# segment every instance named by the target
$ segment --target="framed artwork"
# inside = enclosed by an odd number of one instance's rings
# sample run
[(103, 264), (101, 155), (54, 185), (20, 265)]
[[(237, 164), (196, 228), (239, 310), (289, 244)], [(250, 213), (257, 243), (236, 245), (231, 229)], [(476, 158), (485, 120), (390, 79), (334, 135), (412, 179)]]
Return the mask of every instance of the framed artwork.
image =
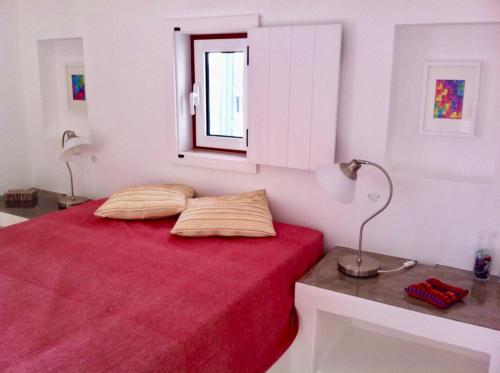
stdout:
[(86, 109), (86, 99), (85, 80), (85, 76), (84, 69), (83, 65), (78, 65), (74, 64), (72, 65), (67, 65), (66, 68), (67, 80), (68, 100), (70, 109), (75, 110), (79, 110)]
[(420, 127), (421, 134), (460, 136), (474, 136), (480, 78), (481, 62), (477, 61), (430, 61), (425, 64), (424, 72)]

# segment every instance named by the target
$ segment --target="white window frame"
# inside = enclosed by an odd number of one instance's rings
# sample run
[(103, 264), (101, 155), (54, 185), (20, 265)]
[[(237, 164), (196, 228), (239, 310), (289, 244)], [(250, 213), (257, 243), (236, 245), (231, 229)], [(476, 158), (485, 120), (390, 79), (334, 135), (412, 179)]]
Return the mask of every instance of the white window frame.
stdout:
[(243, 96), (242, 100), (243, 114), (243, 138), (241, 138), (207, 135), (207, 128), (206, 87), (206, 77), (205, 54), (211, 52), (242, 52), (244, 55), (244, 60), (246, 60), (247, 49), (248, 43), (246, 38), (224, 38), (222, 39), (200, 39), (194, 40), (194, 77), (193, 90), (198, 96), (194, 102), (196, 121), (196, 147), (207, 148), (214, 148), (224, 150), (230, 150), (247, 151), (247, 141), (246, 137), (247, 129), (247, 68), (245, 63), (243, 69)]
[(166, 58), (166, 70), (172, 72), (172, 81), (169, 77), (173, 90), (167, 92), (173, 105), (170, 109), (172, 125), (167, 126), (170, 144), (167, 149), (168, 157), (171, 163), (181, 166), (212, 169), (253, 174), (258, 172), (258, 165), (249, 159), (247, 154), (221, 151), (207, 151), (195, 149), (192, 141), (193, 135), (192, 117), (190, 113), (189, 95), (192, 90), (190, 35), (240, 33), (247, 33), (251, 29), (259, 27), (259, 15), (255, 14), (214, 17), (177, 18), (166, 19), (165, 27), (172, 33), (168, 36), (166, 45), (169, 52), (174, 58)]

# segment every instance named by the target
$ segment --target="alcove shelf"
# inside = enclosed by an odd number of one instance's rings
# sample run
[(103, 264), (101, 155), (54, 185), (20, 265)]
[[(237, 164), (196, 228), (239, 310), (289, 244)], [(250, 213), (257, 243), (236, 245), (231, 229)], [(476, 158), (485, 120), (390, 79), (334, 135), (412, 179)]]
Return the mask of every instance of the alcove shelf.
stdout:
[[(435, 24), (397, 25), (395, 29), (391, 97), (386, 150), (386, 163), (393, 174), (480, 184), (492, 184), (498, 167), (498, 145), (500, 106), (494, 104), (500, 101), (500, 92), (497, 88), (500, 84), (500, 63), (496, 46), (500, 44), (500, 23), (459, 23), (455, 24)], [(424, 86), (424, 66), (428, 61), (477, 61), (481, 62), (475, 133), (470, 137), (461, 137), (445, 135), (423, 135), (420, 130), (421, 103)], [(489, 45), (484, 40), (489, 40)]]
[[(76, 101), (77, 107), (71, 105), (70, 98), (71, 93), (68, 84), (68, 68), (78, 68), (79, 74), (84, 72), (85, 61), (83, 43), (83, 38), (60, 38), (58, 39), (46, 39), (37, 41), (38, 62), (39, 72), (42, 114), (43, 118), (43, 131), (46, 138), (59, 137), (65, 129), (71, 129), (82, 135), (89, 134), (86, 104), (87, 96), (84, 101)], [(86, 95), (85, 86), (83, 93)]]

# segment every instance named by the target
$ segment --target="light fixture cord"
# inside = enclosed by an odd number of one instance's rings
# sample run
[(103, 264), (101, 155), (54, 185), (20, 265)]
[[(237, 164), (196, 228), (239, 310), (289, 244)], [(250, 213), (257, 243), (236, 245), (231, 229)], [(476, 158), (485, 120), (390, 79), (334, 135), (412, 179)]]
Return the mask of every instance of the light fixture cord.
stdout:
[(356, 160), (361, 164), (373, 166), (377, 168), (386, 176), (389, 186), (389, 196), (385, 204), (378, 210), (363, 222), (360, 228), (358, 249), (357, 262), (359, 266), (362, 262), (362, 255), (361, 257), (362, 250), (363, 232), (364, 228), (367, 223), (378, 215), (387, 208), (392, 199), (393, 193), (393, 184), (391, 179), (389, 175), (384, 168), (377, 164), (376, 163), (364, 160)]
[[(76, 134), (73, 132), (75, 131), (67, 130), (63, 132), (62, 139), (62, 147), (64, 150), (65, 141), (66, 143), (66, 138), (76, 137)], [(66, 160), (66, 165), (68, 169), (70, 175), (71, 189), (71, 200), (75, 200), (74, 191), (73, 176), (71, 168), (68, 162)]]

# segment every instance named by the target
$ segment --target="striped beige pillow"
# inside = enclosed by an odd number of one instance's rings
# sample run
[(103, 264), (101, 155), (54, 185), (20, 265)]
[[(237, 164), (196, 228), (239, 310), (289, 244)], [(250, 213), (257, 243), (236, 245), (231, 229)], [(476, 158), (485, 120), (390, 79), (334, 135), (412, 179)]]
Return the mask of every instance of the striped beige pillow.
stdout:
[(177, 184), (167, 184), (165, 185), (149, 185), (127, 188), (115, 193), (102, 205), (95, 211), (95, 215), (99, 217), (130, 220), (135, 219), (152, 219), (166, 217), (176, 215), (180, 213), (186, 208), (188, 199), (193, 198), (195, 194), (194, 190), (188, 186)]
[(276, 236), (265, 190), (260, 190), (232, 196), (210, 197), (198, 198), (189, 200), (187, 208), (183, 211), (171, 232), (176, 235), (190, 237), (215, 236), (236, 236), (257, 237)]

